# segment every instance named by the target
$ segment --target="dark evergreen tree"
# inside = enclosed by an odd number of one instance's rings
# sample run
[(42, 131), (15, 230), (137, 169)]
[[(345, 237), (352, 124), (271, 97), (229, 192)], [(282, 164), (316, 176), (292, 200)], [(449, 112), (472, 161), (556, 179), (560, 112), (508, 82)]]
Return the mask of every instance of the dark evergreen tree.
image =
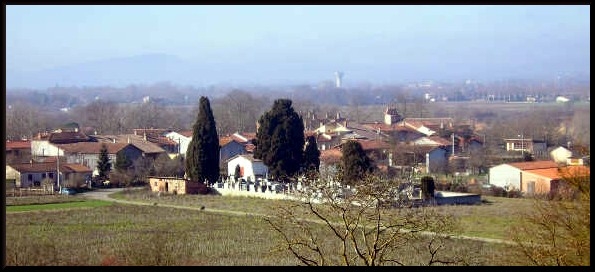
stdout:
[(192, 139), (188, 147), (186, 154), (185, 166), (187, 178), (193, 181), (205, 182), (209, 184), (215, 183), (218, 179), (220, 174), (219, 157), (220, 149), (218, 135), (214, 118), (208, 98), (202, 96), (199, 101), (199, 109), (196, 121), (193, 127), (193, 134)]
[(421, 189), (424, 196), (424, 199), (430, 199), (434, 197), (435, 187), (435, 185), (433, 177), (429, 176), (425, 176), (421, 178)]
[(235, 180), (238, 181), (241, 177), (241, 169), (239, 163), (237, 166), (236, 164), (234, 175)]
[(261, 116), (258, 121), (258, 128), (256, 138), (256, 146), (254, 152), (254, 158), (262, 160), (267, 167), (272, 178), (281, 180), (286, 182), (297, 173), (302, 165), (303, 155), (303, 150), (305, 141), (304, 136), (304, 124), (302, 118), (296, 113), (292, 107), (292, 101), (288, 99), (276, 99), (272, 108)]
[(305, 146), (303, 161), (304, 171), (308, 172), (309, 171), (319, 171), (320, 161), (320, 152), (318, 149), (315, 136), (308, 136), (306, 142), (306, 148)]
[(98, 175), (100, 180), (105, 180), (109, 177), (109, 173), (111, 170), (112, 165), (109, 160), (107, 145), (105, 143), (101, 145), (101, 147), (99, 157), (99, 159), (97, 163), (97, 168), (99, 173)]
[(126, 172), (132, 164), (132, 160), (131, 162), (127, 157), (124, 152), (118, 152), (116, 156), (115, 169), (121, 172)]
[(365, 175), (371, 173), (373, 170), (371, 159), (367, 156), (362, 148), (361, 144), (357, 141), (349, 140), (343, 144), (342, 151), (342, 158), (341, 158), (343, 170), (343, 179), (346, 184), (350, 185), (354, 185), (365, 177)]

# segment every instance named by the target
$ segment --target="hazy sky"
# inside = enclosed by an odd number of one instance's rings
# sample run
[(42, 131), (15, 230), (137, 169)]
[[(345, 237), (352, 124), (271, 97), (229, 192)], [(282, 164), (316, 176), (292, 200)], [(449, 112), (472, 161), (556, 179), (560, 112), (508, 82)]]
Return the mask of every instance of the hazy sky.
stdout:
[(516, 75), (553, 74), (557, 72), (590, 73), (590, 6), (482, 6), (220, 6), (41, 6), (10, 6), (6, 7), (6, 70), (32, 71), (98, 60), (157, 53), (170, 54), (191, 62), (236, 64), (267, 65), (278, 63), (293, 65), (305, 70), (344, 70), (345, 74), (361, 80), (390, 81), (400, 77), (434, 78), (457, 77), (465, 78)]

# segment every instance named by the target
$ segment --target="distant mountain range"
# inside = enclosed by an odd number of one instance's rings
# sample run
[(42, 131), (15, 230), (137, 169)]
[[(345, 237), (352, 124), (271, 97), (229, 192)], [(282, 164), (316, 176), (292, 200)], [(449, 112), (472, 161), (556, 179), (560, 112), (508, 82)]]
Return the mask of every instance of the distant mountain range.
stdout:
[(6, 77), (6, 84), (8, 89), (19, 88), (42, 89), (58, 86), (65, 87), (75, 86), (80, 87), (108, 86), (115, 87), (123, 87), (134, 84), (153, 84), (161, 82), (169, 82), (176, 85), (207, 86), (217, 84), (294, 84), (309, 83), (303, 80), (310, 78), (322, 78), (318, 81), (333, 79), (333, 70), (320, 70), (306, 69), (302, 66), (295, 63), (273, 63), (262, 60), (257, 63), (233, 63), (212, 61), (197, 63), (185, 60), (175, 56), (166, 54), (147, 54), (121, 58), (117, 58), (83, 63), (30, 72), (15, 71), (7, 68)]
[(197, 75), (204, 74), (198, 66), (171, 55), (161, 54), (151, 54), (122, 58), (117, 58), (83, 63), (32, 72), (7, 71), (7, 88), (45, 88), (57, 86), (104, 86), (123, 87), (132, 84), (150, 84), (167, 81), (174, 82), (181, 84), (201, 83)]
[[(333, 82), (337, 64), (345, 72), (344, 83), (352, 86), (362, 83), (371, 83), (390, 84), (418, 79), (452, 80), (462, 82), (467, 79), (476, 79), (472, 75), (444, 66), (415, 63), (393, 63), (388, 60), (380, 60), (362, 64), (355, 61), (357, 58), (350, 59), (340, 65), (334, 61), (323, 58), (314, 61), (295, 55), (270, 55), (262, 57), (244, 56), (240, 52), (235, 55), (215, 56), (204, 56), (202, 61), (189, 61), (170, 54), (150, 54), (88, 62), (31, 72), (14, 71), (7, 67), (6, 76), (6, 89), (45, 89), (53, 87), (91, 87), (106, 86), (119, 88), (134, 85), (148, 85), (165, 82), (177, 85), (199, 87), (206, 87), (214, 85), (236, 86), (241, 85), (297, 85), (308, 84), (317, 85), (323, 82)], [(485, 67), (483, 74), (490, 74), (496, 79), (508, 74), (515, 78), (539, 77), (551, 81), (555, 74), (545, 71), (545, 67), (537, 67), (519, 72), (507, 71), (475, 62), (475, 66)], [(585, 78), (585, 75), (575, 75), (574, 78)]]

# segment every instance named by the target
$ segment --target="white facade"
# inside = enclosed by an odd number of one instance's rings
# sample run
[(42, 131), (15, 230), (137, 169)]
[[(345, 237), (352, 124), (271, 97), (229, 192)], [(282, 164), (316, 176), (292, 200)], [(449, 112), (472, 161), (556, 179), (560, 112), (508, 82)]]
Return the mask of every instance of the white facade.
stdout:
[(572, 156), (572, 152), (569, 150), (561, 146), (550, 151), (550, 155), (551, 159), (555, 161), (557, 163), (567, 163), (567, 159), (571, 157)]
[(436, 148), (426, 153), (426, 172), (429, 173), (439, 172), (444, 169), (447, 165), (448, 160), (447, 159), (447, 152), (448, 151), (443, 148)]
[(500, 164), (489, 169), (489, 184), (504, 188), (513, 189), (520, 189), (521, 175), (521, 170), (513, 166), (506, 164)]
[(58, 156), (63, 156), (64, 154), (63, 150), (59, 149), (56, 145), (49, 143), (49, 141), (45, 140), (32, 140), (31, 143), (31, 155), (34, 157), (41, 157)]
[(179, 145), (179, 153), (184, 156), (185, 156), (187, 150), (190, 143), (192, 139), (192, 137), (187, 137), (177, 132), (172, 131), (164, 135), (168, 138), (178, 143)]
[(236, 166), (239, 165), (241, 170), (239, 171), (242, 173), (241, 178), (246, 180), (255, 181), (259, 178), (263, 178), (267, 176), (268, 169), (261, 160), (254, 159), (252, 155), (238, 155), (228, 160), (228, 176), (233, 177), (235, 173)]

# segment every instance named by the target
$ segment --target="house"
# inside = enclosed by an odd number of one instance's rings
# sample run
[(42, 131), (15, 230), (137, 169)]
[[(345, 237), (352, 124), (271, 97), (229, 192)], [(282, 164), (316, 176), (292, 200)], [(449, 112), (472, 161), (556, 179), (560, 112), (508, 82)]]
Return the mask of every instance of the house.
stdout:
[(39, 163), (30, 161), (29, 163), (22, 163), (6, 164), (6, 182), (14, 182), (17, 188), (40, 187), (45, 179), (52, 180), (52, 184), (56, 184), (57, 171), (59, 164), (55, 163)]
[(413, 141), (422, 137), (426, 136), (426, 135), (418, 131), (407, 126), (404, 126), (403, 122), (392, 124), (388, 124), (376, 122), (372, 123), (362, 123), (361, 126), (380, 135), (386, 135), (396, 142), (407, 143)]
[(427, 136), (431, 136), (443, 130), (448, 129), (453, 129), (453, 119), (449, 117), (425, 118), (419, 118), (406, 118), (401, 121), (403, 123), (402, 125), (409, 127)]
[(546, 194), (552, 192), (556, 192), (560, 189), (565, 178), (572, 177), (590, 177), (590, 168), (583, 166), (564, 166), (562, 167), (556, 167), (540, 169), (532, 169), (523, 171), (521, 175), (522, 175), (521, 191), (528, 195)]
[(86, 185), (90, 184), (91, 179), (93, 171), (88, 167), (81, 164), (61, 164), (60, 167), (61, 184), (63, 187), (76, 188)]
[(107, 143), (95, 142), (81, 142), (77, 143), (55, 145), (60, 150), (60, 154), (65, 157), (67, 163), (81, 164), (93, 170), (93, 176), (97, 176), (99, 173), (97, 168), (97, 164), (102, 146), (105, 144), (107, 148), (108, 157), (112, 165), (112, 170), (114, 170), (118, 153), (122, 153), (129, 161), (134, 161), (142, 157), (142, 151), (132, 144), (126, 143), (115, 143), (105, 142)]
[(557, 168), (558, 164), (553, 161), (531, 161), (527, 162), (506, 163), (491, 167), (489, 171), (488, 179), (490, 184), (510, 190), (519, 190), (523, 188), (522, 171), (540, 169)]
[(418, 172), (432, 173), (443, 172), (447, 169), (448, 163), (449, 152), (448, 148), (442, 145), (435, 144), (419, 145), (414, 144), (398, 143), (391, 151), (389, 155), (389, 166), (395, 167), (401, 169), (403, 172), (413, 168)]
[(240, 177), (248, 181), (255, 181), (259, 179), (266, 178), (268, 175), (268, 168), (261, 159), (255, 159), (252, 154), (239, 154), (227, 160), (228, 177), (235, 177), (235, 170), (238, 165), (240, 168)]
[(178, 154), (184, 156), (186, 155), (186, 152), (190, 143), (192, 139), (193, 132), (190, 130), (186, 130), (182, 131), (178, 131), (180, 132), (172, 131), (168, 132), (163, 135), (168, 138), (177, 143), (178, 143)]
[(56, 132), (48, 133), (39, 133), (31, 142), (31, 153), (32, 157), (36, 157), (57, 156), (59, 152), (55, 145), (58, 144), (69, 144), (83, 142), (89, 142), (93, 140), (90, 137), (81, 132), (77, 130), (77, 131)]
[(255, 134), (245, 133), (241, 133), (237, 132), (231, 135), (223, 136), (219, 137), (220, 153), (220, 163), (223, 164), (228, 160), (233, 157), (237, 155), (248, 154), (253, 152), (254, 146), (251, 141), (256, 137)]
[[(6, 182), (14, 182), (16, 188), (21, 188), (47, 186), (49, 186), (48, 190), (53, 190), (59, 186), (72, 187), (77, 187), (82, 185), (89, 181), (91, 176), (92, 171), (88, 167), (78, 164), (67, 164), (64, 159), (60, 163), (56, 161), (50, 162), (40, 162), (18, 163), (6, 165)], [(60, 180), (57, 179), (57, 169), (60, 168)], [(51, 182), (44, 184), (44, 180)]]
[(568, 159), (572, 157), (573, 153), (568, 149), (564, 147), (560, 146), (553, 149), (549, 153), (552, 160), (558, 163), (566, 163)]
[(139, 149), (142, 153), (142, 157), (154, 160), (160, 155), (166, 153), (166, 151), (158, 145), (145, 139), (144, 136), (132, 134), (121, 134), (119, 135), (94, 135), (90, 136), (94, 142), (107, 143), (123, 143), (130, 144), (134, 146)]
[(343, 135), (351, 132), (351, 131), (347, 126), (347, 121), (340, 122), (333, 120), (330, 121), (325, 123), (320, 123), (320, 126), (313, 131), (323, 134), (322, 133), (330, 135)]
[(177, 155), (180, 152), (179, 143), (165, 136), (172, 130), (166, 129), (157, 129), (151, 128), (149, 129), (133, 129), (133, 134), (136, 135), (142, 136), (144, 140), (151, 142), (157, 145), (163, 149), (169, 154)]
[(536, 157), (545, 157), (547, 150), (546, 142), (544, 141), (520, 137), (522, 138), (508, 138), (504, 140), (506, 147), (506, 151), (512, 151), (527, 152), (532, 155)]
[(202, 183), (198, 182), (193, 182), (189, 180), (183, 178), (171, 177), (148, 177), (150, 187), (152, 192), (166, 193), (177, 194), (197, 194), (206, 191), (206, 185)]
[(13, 141), (7, 140), (5, 148), (5, 157), (7, 162), (26, 162), (30, 161), (32, 157), (31, 154), (31, 141), (27, 140), (23, 140)]

